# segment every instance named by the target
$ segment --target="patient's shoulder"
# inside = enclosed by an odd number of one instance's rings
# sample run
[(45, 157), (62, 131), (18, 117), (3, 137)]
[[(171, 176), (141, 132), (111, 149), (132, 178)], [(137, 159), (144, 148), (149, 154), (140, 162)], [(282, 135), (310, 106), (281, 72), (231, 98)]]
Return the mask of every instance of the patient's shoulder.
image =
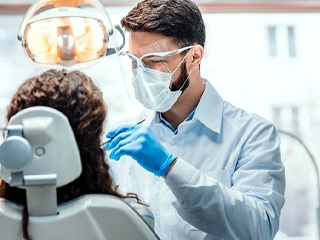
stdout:
[(135, 199), (131, 198), (126, 198), (125, 201), (128, 205), (134, 209), (142, 218), (150, 227), (153, 231), (154, 229), (154, 217), (150, 209), (146, 206), (142, 204), (139, 204)]

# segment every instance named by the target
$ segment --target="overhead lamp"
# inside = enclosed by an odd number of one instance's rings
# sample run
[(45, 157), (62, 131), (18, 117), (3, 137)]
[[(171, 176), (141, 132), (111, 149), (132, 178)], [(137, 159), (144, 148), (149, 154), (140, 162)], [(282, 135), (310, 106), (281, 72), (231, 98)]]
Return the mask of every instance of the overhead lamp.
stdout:
[[(116, 49), (108, 47), (109, 38), (113, 33), (113, 27), (108, 14), (103, 5), (97, 0), (38, 0), (31, 5), (26, 14), (22, 22), (18, 35), (18, 39), (22, 41), (22, 45), (28, 57), (35, 63), (54, 65), (60, 65), (64, 67), (71, 67), (77, 64), (89, 63), (93, 63), (105, 56), (116, 53)], [(97, 9), (99, 14), (79, 8), (79, 3), (85, 3)], [(125, 40), (124, 34), (119, 26), (115, 26), (122, 36), (122, 44), (117, 48), (123, 48)]]

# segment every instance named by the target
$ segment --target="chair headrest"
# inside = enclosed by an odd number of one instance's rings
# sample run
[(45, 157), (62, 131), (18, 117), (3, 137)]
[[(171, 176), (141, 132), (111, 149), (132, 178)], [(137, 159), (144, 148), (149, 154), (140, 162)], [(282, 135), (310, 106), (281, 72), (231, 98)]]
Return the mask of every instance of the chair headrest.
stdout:
[(0, 177), (11, 185), (16, 186), (21, 188), (25, 188), (27, 179), (33, 176), (49, 175), (52, 174), (56, 175), (56, 187), (60, 187), (69, 183), (80, 176), (82, 169), (80, 156), (78, 147), (71, 127), (66, 116), (53, 108), (41, 106), (36, 106), (25, 109), (19, 112), (11, 118), (7, 127), (7, 134), (4, 142), (0, 147)]

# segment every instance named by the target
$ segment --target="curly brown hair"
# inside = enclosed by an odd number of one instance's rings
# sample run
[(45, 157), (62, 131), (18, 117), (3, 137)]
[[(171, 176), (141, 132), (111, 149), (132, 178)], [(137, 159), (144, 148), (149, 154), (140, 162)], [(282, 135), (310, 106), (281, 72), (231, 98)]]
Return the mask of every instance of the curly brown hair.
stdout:
[[(123, 198), (135, 198), (139, 203), (140, 201), (135, 193), (130, 193), (123, 195), (117, 192), (117, 186), (114, 185), (113, 180), (109, 172), (109, 167), (106, 161), (105, 151), (101, 148), (101, 137), (103, 129), (103, 124), (107, 115), (107, 108), (101, 92), (91, 79), (83, 73), (79, 71), (73, 71), (68, 73), (66, 70), (59, 70), (51, 69), (37, 76), (27, 79), (18, 89), (12, 98), (10, 104), (7, 109), (7, 121), (18, 112), (24, 109), (34, 106), (44, 106), (51, 107), (61, 112), (67, 117), (72, 128), (79, 148), (82, 165), (82, 172), (79, 178), (68, 184), (57, 189), (57, 197), (58, 203), (65, 202), (86, 194), (108, 194)], [(25, 190), (10, 186), (6, 183), (2, 181), (0, 188), (1, 197), (26, 206), (26, 198)], [(23, 225), (24, 238), (29, 239), (27, 228), (28, 221), (27, 210), (25, 206)]]

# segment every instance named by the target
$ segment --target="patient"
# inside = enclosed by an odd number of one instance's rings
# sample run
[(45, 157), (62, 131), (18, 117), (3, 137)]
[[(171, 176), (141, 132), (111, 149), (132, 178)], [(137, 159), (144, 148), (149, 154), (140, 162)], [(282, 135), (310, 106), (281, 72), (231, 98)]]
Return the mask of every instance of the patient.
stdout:
[[(105, 152), (101, 146), (101, 137), (103, 129), (103, 124), (106, 118), (107, 112), (107, 108), (104, 102), (101, 92), (89, 77), (79, 71), (68, 72), (65, 70), (56, 70), (52, 69), (45, 72), (40, 75), (28, 79), (22, 84), (14, 95), (7, 109), (7, 122), (14, 115), (23, 109), (34, 106), (46, 106), (51, 107), (60, 111), (67, 117), (72, 128), (79, 148), (82, 164), (82, 172), (79, 178), (68, 184), (57, 189), (57, 195), (58, 203), (69, 201), (85, 194), (108, 194), (123, 198), (135, 198), (140, 204), (140, 201), (136, 194), (130, 193), (123, 195), (117, 192), (117, 186), (114, 186), (113, 180), (109, 173), (109, 167), (106, 162)], [(0, 180), (0, 197), (4, 198), (25, 206), (22, 224), (25, 239), (30, 239), (27, 228), (28, 222), (28, 215), (26, 207), (26, 201), (25, 190), (9, 186), (6, 182)]]

